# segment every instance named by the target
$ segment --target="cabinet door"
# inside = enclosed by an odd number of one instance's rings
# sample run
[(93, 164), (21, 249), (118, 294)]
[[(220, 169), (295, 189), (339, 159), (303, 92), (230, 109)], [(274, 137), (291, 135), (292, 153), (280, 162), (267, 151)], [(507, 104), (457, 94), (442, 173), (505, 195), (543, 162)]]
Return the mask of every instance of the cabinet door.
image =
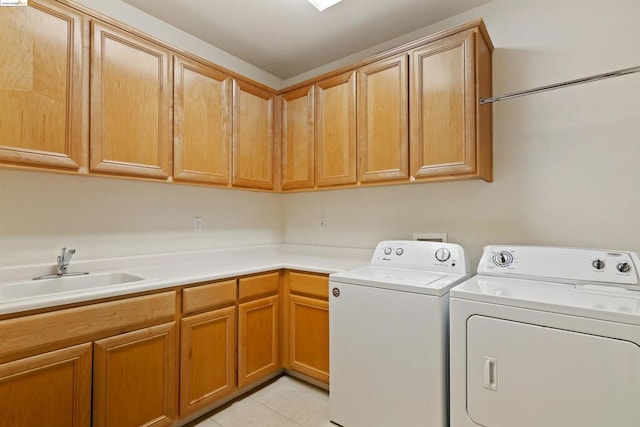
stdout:
[(278, 332), (279, 326), (278, 295), (239, 304), (238, 309), (238, 387), (241, 388), (264, 377), (280, 368), (279, 359), (279, 336)]
[(21, 427), (40, 426), (44, 425), (54, 427), (89, 427), (91, 423), (91, 353), (92, 345), (88, 343), (0, 365), (0, 425), (4, 426)]
[(167, 178), (170, 173), (170, 136), (169, 131), (171, 84), (169, 77), (169, 51), (146, 40), (104, 24), (91, 21), (91, 142), (90, 167), (92, 171), (156, 178)]
[(356, 183), (356, 78), (355, 72), (349, 72), (325, 80), (316, 84), (316, 185), (325, 186)]
[(404, 54), (398, 57), (391, 58), (368, 65), (358, 70), (358, 120), (359, 182), (367, 182), (408, 178), (409, 155), (408, 150), (408, 56)]
[(84, 162), (83, 124), (86, 116), (83, 112), (83, 87), (82, 80), (83, 66), (82, 43), (85, 22), (83, 15), (54, 1), (31, 0), (28, 7), (3, 7), (0, 16), (0, 37), (2, 44), (0, 51), (0, 162), (73, 169), (79, 169)]
[(274, 141), (273, 124), (275, 95), (271, 93), (234, 79), (233, 114), (233, 186), (266, 189), (273, 189), (274, 183), (273, 157)]
[(417, 178), (435, 176), (458, 175), (468, 175), (476, 172), (476, 163), (475, 110), (476, 106), (474, 32), (468, 30), (427, 45), (411, 52), (410, 122), (411, 130), (411, 175)]
[(103, 339), (94, 343), (94, 355), (93, 426), (99, 427), (106, 426), (120, 427), (139, 426), (165, 426), (172, 425), (176, 416), (177, 380), (175, 322), (169, 323)]
[(233, 306), (181, 319), (181, 359), (180, 382), (180, 412), (182, 416), (202, 408), (235, 391), (236, 381), (235, 369), (236, 317), (236, 308)]
[(289, 367), (293, 369), (325, 383), (329, 384), (329, 320), (328, 301), (294, 295), (289, 295)]
[(310, 188), (314, 186), (314, 150), (315, 146), (314, 133), (314, 94), (313, 87), (309, 86), (289, 93), (282, 96), (281, 110), (282, 118), (282, 156), (281, 173), (282, 179), (281, 186), (283, 190), (303, 188)]
[(229, 76), (191, 60), (175, 56), (174, 61), (174, 179), (223, 184), (229, 184), (230, 155), (229, 150), (231, 136), (232, 80)]

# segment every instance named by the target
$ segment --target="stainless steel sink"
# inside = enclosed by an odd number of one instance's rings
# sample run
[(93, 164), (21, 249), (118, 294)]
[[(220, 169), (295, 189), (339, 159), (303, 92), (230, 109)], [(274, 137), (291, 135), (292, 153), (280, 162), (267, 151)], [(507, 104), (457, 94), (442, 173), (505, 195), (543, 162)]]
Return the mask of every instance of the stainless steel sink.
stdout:
[(5, 300), (11, 300), (44, 296), (49, 295), (87, 290), (104, 287), (114, 286), (138, 282), (146, 279), (132, 274), (117, 272), (119, 273), (102, 273), (62, 277), (39, 280), (32, 280), (21, 282), (0, 285), (0, 299)]

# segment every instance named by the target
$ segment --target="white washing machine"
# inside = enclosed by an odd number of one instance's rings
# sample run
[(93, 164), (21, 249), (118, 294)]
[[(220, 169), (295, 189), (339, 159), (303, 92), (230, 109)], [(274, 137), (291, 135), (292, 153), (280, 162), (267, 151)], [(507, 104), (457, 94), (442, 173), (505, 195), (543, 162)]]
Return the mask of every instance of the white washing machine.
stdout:
[(640, 291), (638, 271), (640, 264), (637, 254), (620, 251), (514, 246), (490, 246), (485, 248), (476, 276), (452, 289), (450, 302), (451, 338), (451, 427), (640, 427)]
[(467, 260), (463, 248), (455, 244), (412, 241), (383, 241), (376, 248), (369, 266), (330, 275), (330, 418), (333, 423), (346, 427), (447, 427), (448, 378), (447, 373), (448, 351), (448, 321), (449, 289), (470, 276)]

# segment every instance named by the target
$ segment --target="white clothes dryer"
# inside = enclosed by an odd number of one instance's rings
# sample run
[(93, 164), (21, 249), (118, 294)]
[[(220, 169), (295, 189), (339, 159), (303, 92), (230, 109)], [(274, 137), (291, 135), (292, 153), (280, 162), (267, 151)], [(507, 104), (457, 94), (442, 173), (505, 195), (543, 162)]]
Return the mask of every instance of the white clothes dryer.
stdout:
[(451, 290), (450, 311), (451, 427), (640, 427), (640, 291), (638, 271), (640, 262), (636, 253), (620, 251), (518, 246), (487, 246), (484, 251), (477, 275)]
[(448, 427), (448, 322), (449, 288), (470, 277), (468, 263), (463, 248), (457, 244), (414, 241), (382, 241), (376, 248), (369, 266), (330, 275), (330, 420), (336, 424), (346, 427)]

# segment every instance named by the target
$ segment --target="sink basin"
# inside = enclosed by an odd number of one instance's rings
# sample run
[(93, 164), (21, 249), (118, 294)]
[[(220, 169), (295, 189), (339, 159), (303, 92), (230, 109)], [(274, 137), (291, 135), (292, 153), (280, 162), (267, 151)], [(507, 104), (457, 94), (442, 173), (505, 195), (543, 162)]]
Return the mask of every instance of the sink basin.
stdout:
[(76, 276), (70, 276), (39, 280), (32, 280), (4, 285), (0, 285), (0, 300), (11, 300), (35, 297), (100, 288), (138, 282), (145, 280), (145, 278), (126, 273), (99, 273)]

